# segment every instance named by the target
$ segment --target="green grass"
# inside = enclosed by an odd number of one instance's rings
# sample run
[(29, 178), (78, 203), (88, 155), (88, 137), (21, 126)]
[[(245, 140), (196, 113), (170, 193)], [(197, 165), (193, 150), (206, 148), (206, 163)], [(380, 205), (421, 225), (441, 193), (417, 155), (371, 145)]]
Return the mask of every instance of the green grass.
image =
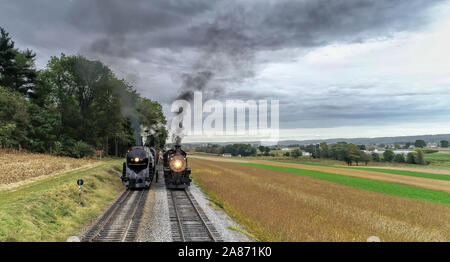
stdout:
[(340, 166), (338, 165), (329, 164), (314, 162), (303, 162), (287, 161), (283, 161), (280, 160), (275, 162), (294, 163), (315, 166), (320, 166), (338, 168), (357, 169), (355, 170), (370, 171), (384, 173), (400, 175), (406, 176), (426, 178), (439, 180), (450, 181), (450, 175), (440, 174), (429, 173), (413, 171), (402, 170), (390, 169), (375, 168), (357, 167)]
[(300, 169), (296, 168), (282, 167), (268, 165), (248, 163), (242, 163), (234, 162), (236, 164), (259, 168), (269, 170), (290, 173), (319, 179), (343, 185), (366, 190), (401, 197), (443, 204), (450, 205), (450, 194), (426, 189), (392, 183), (360, 178), (341, 175), (331, 174), (323, 172)]
[(340, 168), (345, 166), (333, 164), (329, 164), (317, 162), (307, 162), (291, 160), (269, 160), (272, 161), (284, 163), (292, 163), (305, 165), (318, 166), (331, 167), (335, 167)]
[(407, 176), (417, 177), (433, 179), (439, 180), (450, 181), (450, 175), (438, 174), (419, 172), (413, 171), (397, 170), (391, 169), (371, 168), (365, 168), (349, 167), (352, 169), (364, 170), (377, 172), (393, 174)]
[(425, 156), (425, 160), (429, 162), (430, 162), (430, 166), (434, 166), (445, 167), (449, 168), (450, 166), (450, 154), (440, 153), (433, 153), (431, 154), (426, 154)]
[[(89, 220), (96, 218), (111, 202), (119, 192), (123, 190), (119, 176), (121, 165), (121, 160), (111, 160), (97, 166), (71, 171), (52, 177), (47, 178), (13, 189), (0, 191), (0, 241), (65, 241), (69, 235), (77, 235)], [(78, 187), (75, 181), (80, 177), (85, 181), (82, 198), (84, 206), (78, 205)]]

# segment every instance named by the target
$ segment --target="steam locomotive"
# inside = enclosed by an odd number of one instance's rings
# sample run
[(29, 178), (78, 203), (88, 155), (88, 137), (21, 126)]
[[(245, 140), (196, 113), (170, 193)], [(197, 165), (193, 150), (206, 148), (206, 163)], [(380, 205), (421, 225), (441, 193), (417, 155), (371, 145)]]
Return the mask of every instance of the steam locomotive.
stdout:
[(123, 164), (123, 169), (121, 177), (123, 184), (129, 189), (138, 189), (143, 188), (147, 189), (149, 188), (154, 176), (156, 173), (156, 166), (158, 159), (158, 153), (155, 149), (144, 146), (134, 146), (127, 152), (126, 156), (126, 160)]
[(186, 152), (182, 150), (180, 145), (175, 145), (174, 149), (167, 150), (163, 155), (163, 166), (165, 182), (167, 188), (174, 189), (181, 189), (186, 188), (190, 186), (191, 178), (190, 180), (191, 169), (188, 167), (187, 156)]

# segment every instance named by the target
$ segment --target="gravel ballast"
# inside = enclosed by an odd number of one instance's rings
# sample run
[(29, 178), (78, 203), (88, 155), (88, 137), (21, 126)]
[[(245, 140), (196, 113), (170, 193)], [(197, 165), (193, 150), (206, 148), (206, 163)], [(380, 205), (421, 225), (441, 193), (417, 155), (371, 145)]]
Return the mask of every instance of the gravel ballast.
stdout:
[(222, 237), (223, 241), (228, 242), (249, 242), (254, 241), (248, 237), (244, 234), (236, 230), (230, 229), (230, 227), (234, 228), (243, 229), (240, 225), (234, 221), (222, 210), (212, 207), (209, 201), (200, 189), (195, 183), (192, 183), (189, 189), (192, 194), (203, 211), (215, 228), (219, 233)]
[(172, 242), (167, 196), (164, 179), (163, 171), (161, 165), (159, 165), (158, 170), (159, 176), (158, 183), (153, 182), (151, 186), (144, 213), (142, 217), (138, 232), (136, 239), (137, 242)]
[[(148, 196), (136, 239), (139, 242), (171, 242), (172, 240), (169, 213), (168, 202), (163, 173), (161, 164), (158, 168), (160, 174), (158, 183), (153, 182)], [(221, 236), (224, 242), (247, 242), (252, 240), (244, 234), (230, 228), (243, 228), (235, 222), (223, 211), (216, 208), (212, 207), (206, 197), (196, 184), (192, 183), (189, 189), (197, 202)]]

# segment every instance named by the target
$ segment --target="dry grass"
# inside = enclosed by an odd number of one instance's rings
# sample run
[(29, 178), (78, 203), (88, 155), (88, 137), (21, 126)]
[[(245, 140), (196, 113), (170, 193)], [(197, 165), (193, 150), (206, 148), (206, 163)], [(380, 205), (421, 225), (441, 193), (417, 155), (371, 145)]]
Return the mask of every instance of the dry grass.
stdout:
[(306, 165), (299, 163), (286, 163), (262, 160), (241, 160), (218, 158), (194, 156), (197, 158), (208, 160), (228, 162), (233, 162), (252, 163), (276, 166), (285, 167), (289, 167), (335, 174), (356, 177), (374, 180), (394, 183), (412, 186), (444, 192), (450, 193), (450, 181), (446, 181), (426, 178), (407, 176), (369, 171), (358, 169), (352, 169), (332, 167), (322, 166)]
[(192, 168), (195, 181), (216, 201), (221, 203), (226, 211), (252, 234), (262, 241), (365, 241), (370, 236), (374, 235), (380, 237), (382, 241), (450, 241), (450, 206), (419, 201), (382, 194), (349, 187), (317, 179), (291, 174), (222, 162), (214, 162), (205, 160), (191, 159), (190, 163)]
[(0, 149), (0, 185), (11, 185), (15, 183), (22, 182), (55, 174), (95, 163), (95, 160), (87, 159), (77, 159), (66, 157), (59, 157), (42, 154), (35, 154), (22, 151), (16, 151)]
[(450, 193), (450, 181), (446, 181), (426, 178), (407, 176), (369, 171), (353, 169), (348, 169), (338, 168), (319, 166), (314, 166), (298, 164), (285, 163), (281, 163), (269, 161), (252, 161), (255, 163), (284, 167), (289, 167), (309, 170), (341, 175), (363, 178), (374, 180), (394, 183), (418, 187), (428, 189), (449, 193)]

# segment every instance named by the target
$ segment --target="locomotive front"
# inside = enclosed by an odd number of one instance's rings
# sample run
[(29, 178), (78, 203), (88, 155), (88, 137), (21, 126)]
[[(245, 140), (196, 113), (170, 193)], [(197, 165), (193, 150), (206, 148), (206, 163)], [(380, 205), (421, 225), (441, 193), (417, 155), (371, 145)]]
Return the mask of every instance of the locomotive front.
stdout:
[(153, 157), (144, 147), (140, 147), (132, 147), (130, 151), (126, 154), (126, 160), (123, 165), (123, 172), (121, 176), (122, 182), (126, 187), (131, 189), (136, 188), (149, 188), (150, 186), (153, 174)]
[(165, 152), (163, 158), (164, 156), (164, 175), (167, 188), (185, 188), (189, 186), (191, 181), (190, 177), (191, 169), (188, 167), (187, 156), (186, 152), (182, 150), (180, 146), (176, 144), (175, 149), (171, 149)]

